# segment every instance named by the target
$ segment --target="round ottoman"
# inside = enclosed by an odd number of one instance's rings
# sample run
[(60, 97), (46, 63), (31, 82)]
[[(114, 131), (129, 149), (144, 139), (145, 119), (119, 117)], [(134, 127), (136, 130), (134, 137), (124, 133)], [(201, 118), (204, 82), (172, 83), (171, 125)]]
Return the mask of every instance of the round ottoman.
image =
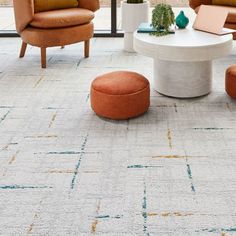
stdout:
[(229, 67), (226, 71), (225, 85), (225, 89), (228, 95), (233, 98), (236, 99), (236, 65), (233, 65)]
[(91, 106), (95, 113), (100, 116), (107, 118), (114, 119), (127, 119), (138, 116), (144, 113), (148, 110), (150, 103), (150, 90), (149, 81), (143, 76), (137, 73), (125, 71), (117, 71), (111, 73), (105, 74), (98, 77), (92, 82), (90, 95), (91, 97)]

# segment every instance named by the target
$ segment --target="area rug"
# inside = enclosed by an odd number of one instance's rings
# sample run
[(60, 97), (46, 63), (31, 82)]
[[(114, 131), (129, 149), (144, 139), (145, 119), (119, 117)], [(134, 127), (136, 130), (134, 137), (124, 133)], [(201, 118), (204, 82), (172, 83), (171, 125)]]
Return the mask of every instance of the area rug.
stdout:
[(82, 59), (82, 46), (78, 44), (61, 49), (57, 48), (48, 50), (48, 68), (44, 70), (40, 68), (40, 60), (38, 48), (30, 48), (24, 59), (18, 59), (17, 54), (20, 43), (20, 39), (0, 39), (0, 46), (0, 236), (16, 235), (59, 236), (72, 235), (81, 236), (90, 235), (113, 236), (177, 236), (194, 235), (225, 236), (236, 235), (236, 102), (228, 97), (224, 89), (224, 77), (225, 69), (236, 61), (236, 49), (230, 56), (214, 62), (214, 80), (212, 94), (196, 99), (177, 99), (165, 97), (151, 89), (151, 109), (143, 116), (125, 121), (113, 121), (97, 117), (90, 108), (89, 90), (91, 81), (100, 74), (116, 70), (130, 70), (144, 74), (152, 82), (152, 60), (138, 55), (122, 52), (122, 39), (93, 39), (90, 59)]

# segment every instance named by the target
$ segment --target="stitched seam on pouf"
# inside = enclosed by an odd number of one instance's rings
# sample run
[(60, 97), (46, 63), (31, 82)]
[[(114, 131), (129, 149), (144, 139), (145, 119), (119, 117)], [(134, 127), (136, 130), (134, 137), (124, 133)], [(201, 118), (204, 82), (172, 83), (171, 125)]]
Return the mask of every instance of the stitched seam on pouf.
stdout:
[(92, 90), (96, 91), (97, 92), (101, 93), (105, 95), (114, 96), (129, 96), (134, 95), (140, 93), (144, 91), (148, 88), (149, 88), (149, 85), (148, 85), (143, 89), (136, 91), (138, 92), (123, 94), (115, 94), (105, 93), (98, 90), (93, 87), (92, 86)]

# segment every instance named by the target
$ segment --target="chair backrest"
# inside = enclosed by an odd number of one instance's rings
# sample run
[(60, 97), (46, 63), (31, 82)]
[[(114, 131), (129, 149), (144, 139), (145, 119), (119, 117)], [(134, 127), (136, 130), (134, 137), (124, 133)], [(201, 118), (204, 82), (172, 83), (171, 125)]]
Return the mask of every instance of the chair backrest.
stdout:
[(34, 0), (34, 9), (35, 13), (40, 12), (55, 10), (71, 8), (75, 8), (78, 7), (78, 0), (46, 0), (48, 1), (42, 0)]
[(212, 0), (189, 0), (189, 4), (191, 8), (195, 10), (195, 9), (201, 5), (212, 5)]
[(98, 10), (100, 8), (100, 4), (99, 0), (80, 0), (78, 1), (79, 5), (80, 8), (84, 8), (90, 10), (94, 12)]
[(19, 34), (23, 31), (28, 24), (32, 21), (34, 14), (34, 0), (13, 0), (14, 10), (16, 26), (16, 29)]
[[(13, 0), (14, 12), (15, 15), (16, 29), (19, 34), (23, 31), (32, 20), (34, 16), (34, 0)], [(100, 5), (99, 0), (79, 0), (78, 3), (79, 1), (78, 7), (83, 8), (90, 10), (94, 12), (100, 8)]]

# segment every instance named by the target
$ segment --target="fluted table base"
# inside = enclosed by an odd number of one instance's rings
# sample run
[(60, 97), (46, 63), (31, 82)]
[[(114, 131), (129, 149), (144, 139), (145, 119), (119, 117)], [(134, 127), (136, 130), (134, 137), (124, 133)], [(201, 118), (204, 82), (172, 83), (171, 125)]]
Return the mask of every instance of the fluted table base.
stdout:
[(182, 62), (166, 61), (162, 60), (154, 59), (154, 89), (161, 94), (173, 97), (182, 98), (186, 98), (197, 97), (205, 95), (211, 92), (212, 84), (212, 61), (194, 62)]

